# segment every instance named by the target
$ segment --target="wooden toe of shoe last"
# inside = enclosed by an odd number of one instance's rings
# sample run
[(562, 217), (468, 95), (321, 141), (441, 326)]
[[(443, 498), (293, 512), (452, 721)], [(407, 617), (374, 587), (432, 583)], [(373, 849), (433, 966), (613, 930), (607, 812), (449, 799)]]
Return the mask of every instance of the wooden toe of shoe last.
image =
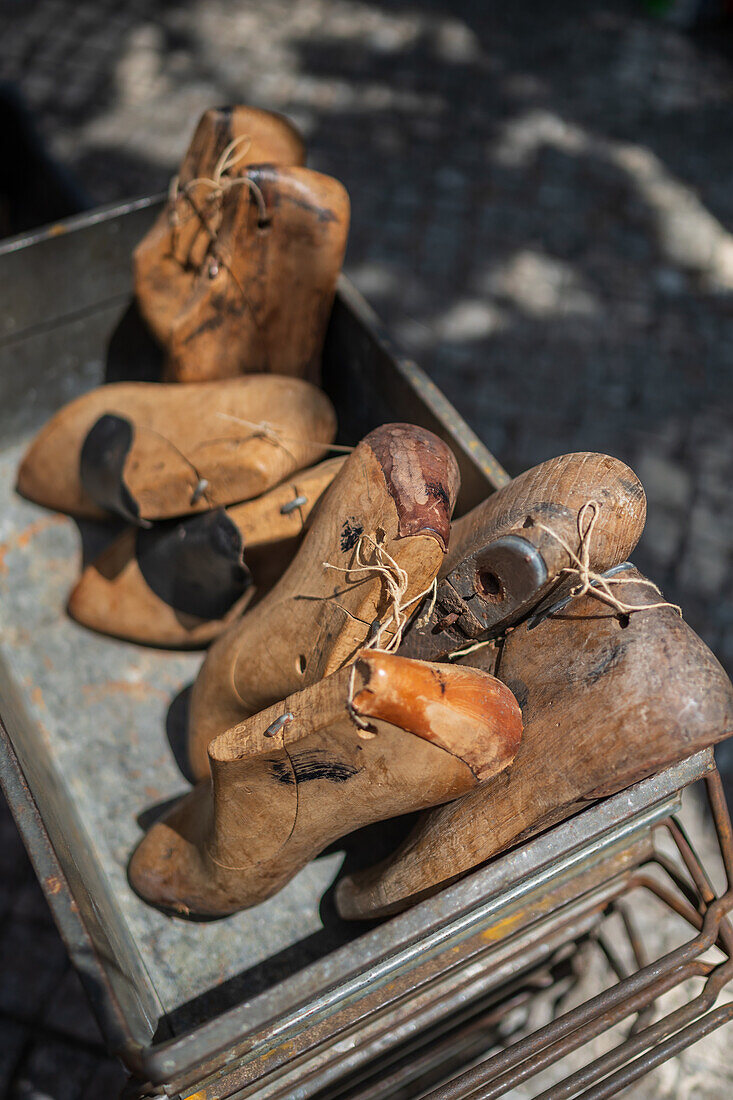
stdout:
[(521, 737), (521, 713), (508, 688), (488, 674), (476, 669), (429, 665), (380, 652), (361, 651), (352, 670), (345, 668), (222, 734), (208, 747), (212, 779), (202, 781), (165, 819), (152, 827), (133, 855), (128, 873), (133, 887), (149, 903), (182, 915), (223, 916), (266, 899), (283, 887), (304, 864), (334, 840), (363, 825), (454, 799), (509, 765)]
[(68, 612), (76, 621), (98, 632), (153, 646), (191, 648), (206, 645), (244, 610), (255, 592), (251, 574), (244, 562), (240, 533), (222, 509), (183, 521), (168, 521), (149, 530), (128, 529), (85, 569), (69, 597)]
[[(514, 765), (453, 804), (423, 816), (402, 846), (384, 863), (340, 882), (336, 900), (342, 917), (361, 919), (399, 911), (540, 829), (552, 825), (589, 801), (615, 792), (733, 733), (733, 686), (715, 657), (673, 608), (667, 605), (621, 615), (590, 594), (549, 603), (513, 630), (500, 645), (489, 645), (460, 660), (497, 674), (521, 703), (525, 728)], [(662, 603), (663, 597), (630, 565), (616, 572), (613, 592), (626, 604)]]
[(600, 573), (626, 560), (640, 538), (646, 518), (646, 498), (640, 482), (629, 466), (607, 455), (583, 452), (565, 455), (543, 463), (514, 479), (470, 512), (452, 523), (449, 552), (441, 569), (437, 591), (429, 618), (417, 614), (408, 630), (401, 650), (405, 655), (427, 659), (440, 659), (453, 651), (501, 632), (536, 606), (558, 582), (563, 570), (574, 565), (587, 543), (589, 568)]
[(266, 375), (253, 375), (219, 382), (172, 386), (155, 383), (121, 383), (102, 386), (72, 401), (51, 418), (32, 443), (19, 468), (17, 491), (39, 504), (74, 515), (98, 518), (112, 512), (139, 523), (205, 511), (254, 497), (277, 484), (294, 471), (323, 457), (336, 431), (335, 413), (327, 396), (304, 380)]
[[(308, 686), (353, 660), (375, 624), (383, 625), (381, 647), (389, 646), (401, 619), (413, 612), (420, 596), (429, 588), (443, 560), (450, 529), (450, 518), (459, 487), (458, 466), (449, 448), (429, 431), (412, 425), (394, 424), (380, 427), (368, 435), (349, 456), (321, 500), (299, 551), (283, 577), (257, 605), (252, 607), (215, 642), (207, 655), (192, 692), (189, 723), (189, 756), (194, 776), (207, 775), (206, 747), (217, 734), (297, 690)], [(407, 610), (395, 619), (395, 595)]]

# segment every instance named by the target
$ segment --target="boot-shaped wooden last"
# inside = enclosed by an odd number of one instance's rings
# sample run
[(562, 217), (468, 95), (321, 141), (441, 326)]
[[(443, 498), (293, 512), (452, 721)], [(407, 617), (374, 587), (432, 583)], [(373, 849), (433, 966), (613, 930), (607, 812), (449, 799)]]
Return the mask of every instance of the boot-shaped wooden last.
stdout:
[(562, 578), (564, 569), (578, 566), (584, 540), (588, 546), (588, 569), (602, 573), (627, 559), (641, 537), (646, 517), (646, 500), (642, 485), (631, 469), (616, 458), (601, 454), (580, 452), (549, 460), (523, 473), (452, 524), (450, 546), (441, 573), (431, 615), (417, 614), (408, 628), (401, 652), (408, 656), (436, 660), (483, 639), (495, 636), (535, 607)]
[[(208, 109), (201, 117), (173, 185), (166, 206), (134, 252), (133, 259), (135, 291), (140, 311), (154, 335), (165, 346), (174, 320), (190, 297), (199, 272), (204, 264), (221, 223), (222, 209), (222, 187), (231, 186), (253, 164), (300, 166), (305, 162), (305, 150), (301, 136), (287, 120), (270, 112), (244, 106)], [(171, 381), (177, 374), (171, 370)]]
[(156, 383), (121, 383), (102, 386), (74, 400), (56, 413), (40, 432), (25, 455), (18, 474), (17, 491), (39, 504), (77, 516), (101, 519), (112, 512), (137, 523), (201, 512), (254, 497), (282, 481), (293, 472), (322, 459), (335, 435), (336, 417), (329, 399), (318, 388), (303, 380), (260, 375), (198, 385), (172, 386)]
[[(396, 912), (428, 895), (531, 834), (558, 822), (589, 802), (611, 794), (733, 733), (733, 685), (709, 649), (669, 604), (621, 615), (591, 594), (551, 602), (508, 634), (504, 642), (490, 645), (462, 658), (460, 663), (496, 674), (512, 690), (523, 709), (524, 733), (513, 767), (448, 808), (425, 815), (394, 855), (373, 868), (342, 881), (337, 892), (337, 907), (344, 918), (361, 919)], [(663, 598), (632, 566), (621, 566), (613, 575), (612, 594), (626, 605), (662, 604)]]
[(301, 547), (285, 575), (268, 595), (216, 640), (207, 655), (192, 692), (189, 719), (189, 760), (196, 778), (208, 774), (207, 745), (216, 735), (295, 691), (313, 683), (351, 661), (375, 629), (379, 631), (379, 646), (385, 648), (416, 605), (416, 599), (432, 584), (446, 552), (451, 513), (459, 487), (458, 467), (449, 447), (430, 432), (412, 425), (392, 424), (373, 430), (348, 458), (322, 500)]
[(454, 799), (507, 766), (515, 754), (521, 734), (521, 713), (509, 690), (495, 678), (474, 669), (432, 665), (378, 652), (362, 651), (352, 668), (345, 668), (222, 734), (208, 747), (212, 779), (203, 781), (161, 822), (153, 826), (132, 857), (128, 876), (135, 890), (149, 903), (183, 915), (222, 916), (261, 902), (281, 889), (305, 863), (335, 840), (363, 825)]
[(241, 177), (217, 191), (220, 213), (207, 250), (176, 313), (166, 318), (165, 331), (158, 325), (158, 336), (167, 353), (166, 378), (178, 381), (198, 381), (256, 372), (270, 372), (319, 380), (321, 352), (346, 245), (350, 218), (348, 193), (336, 179), (307, 169), (261, 165), (249, 167)]
[(345, 461), (340, 456), (288, 477), (282, 484), (251, 501), (181, 520), (164, 522), (149, 529), (129, 528), (86, 568), (70, 596), (68, 609), (73, 618), (91, 629), (140, 643), (161, 647), (190, 648), (206, 645), (240, 615), (254, 597), (261, 598), (283, 574), (299, 547), (308, 517)]

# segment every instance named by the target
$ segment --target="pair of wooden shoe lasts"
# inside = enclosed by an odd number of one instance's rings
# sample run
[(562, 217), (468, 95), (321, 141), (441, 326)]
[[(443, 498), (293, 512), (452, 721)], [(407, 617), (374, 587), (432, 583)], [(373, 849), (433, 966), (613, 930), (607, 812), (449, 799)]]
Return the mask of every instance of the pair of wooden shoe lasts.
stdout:
[(236, 376), (242, 373), (276, 373), (319, 381), (321, 351), (349, 231), (349, 197), (337, 180), (303, 167), (306, 152), (300, 135), (288, 121), (267, 111), (238, 106), (208, 110), (201, 118), (171, 190), (168, 204), (134, 253), (135, 292), (140, 311), (166, 354), (165, 378), (170, 381), (195, 382)]
[[(453, 525), (450, 551), (444, 556), (458, 477), (448, 449), (420, 429), (388, 425), (367, 437), (344, 465), (324, 497), (293, 565), (272, 592), (213, 645), (194, 688), (190, 721), (190, 756), (199, 785), (142, 840), (130, 863), (130, 880), (145, 899), (172, 911), (217, 917), (260, 901), (277, 891), (312, 855), (356, 826), (440, 802), (458, 801), (428, 814), (406, 845), (383, 868), (341, 883), (336, 897), (343, 916), (362, 917), (395, 911), (588, 799), (615, 790), (731, 731), (731, 685), (707, 649), (632, 567), (623, 567), (613, 582), (625, 605), (654, 604), (654, 608), (621, 614), (588, 593), (561, 599), (562, 572), (583, 561), (594, 574), (619, 567), (636, 544), (644, 523), (645, 497), (638, 481), (624, 465), (602, 455), (569, 455), (530, 471)], [(483, 646), (453, 665), (404, 658), (401, 652), (442, 646), (460, 619), (428, 607), (416, 616), (399, 655), (369, 650), (375, 623), (388, 627), (377, 643), (388, 648), (401, 639), (393, 581), (402, 570), (401, 607), (406, 607), (437, 576), (437, 595), (465, 579), (462, 555), (473, 556), (473, 594), (459, 592), (474, 617), (490, 623), (483, 635), (504, 633), (509, 623), (525, 617), (500, 645)], [(578, 547), (578, 522), (593, 493), (594, 541)], [(525, 730), (513, 768), (522, 720), (507, 684), (525, 707)], [(544, 598), (544, 609), (526, 616)]]
[[(71, 402), (50, 420), (35, 439), (20, 465), (17, 490), (39, 504), (80, 517), (100, 519), (116, 514), (135, 524), (84, 572), (70, 598), (70, 612), (90, 627), (149, 644), (183, 646), (205, 644), (248, 603), (255, 590), (270, 585), (293, 556), (308, 513), (341, 464), (341, 459), (320, 461), (328, 452), (336, 430), (335, 412), (324, 392), (305, 380), (267, 375), (251, 375), (216, 382), (183, 384), (121, 383), (101, 387)], [(243, 563), (244, 544), (251, 548), (249, 570)], [(158, 522), (188, 515), (188, 519)]]

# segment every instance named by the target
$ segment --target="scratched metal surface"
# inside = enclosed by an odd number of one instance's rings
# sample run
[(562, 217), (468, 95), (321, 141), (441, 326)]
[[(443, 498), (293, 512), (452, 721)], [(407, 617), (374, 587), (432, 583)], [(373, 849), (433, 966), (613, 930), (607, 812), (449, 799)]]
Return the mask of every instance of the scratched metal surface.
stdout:
[[(76, 523), (21, 500), (13, 491), (15, 470), (26, 440), (22, 439), (3, 449), (0, 461), (0, 656), (23, 695), (26, 711), (41, 730), (52, 765), (73, 797), (88, 847), (100, 863), (167, 1013), (322, 929), (318, 904), (342, 860), (338, 854), (311, 863), (275, 900), (224, 921), (196, 924), (165, 918), (139, 901), (127, 884), (125, 870), (129, 853), (141, 834), (137, 815), (186, 789), (166, 734), (166, 715), (172, 699), (192, 680), (202, 657), (198, 654), (173, 654), (104, 638), (79, 627), (65, 613), (65, 600), (80, 568), (81, 536)], [(180, 1015), (180, 1027), (200, 1015), (195, 1005)], [(78, 376), (82, 386), (94, 377), (87, 363)], [(241, 986), (256, 984), (256, 974)]]

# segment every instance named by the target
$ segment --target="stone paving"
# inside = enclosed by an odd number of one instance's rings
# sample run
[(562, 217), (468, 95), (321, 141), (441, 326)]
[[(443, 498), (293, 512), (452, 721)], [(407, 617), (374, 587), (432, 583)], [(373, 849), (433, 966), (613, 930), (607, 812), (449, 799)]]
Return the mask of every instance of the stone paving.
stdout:
[[(266, 0), (190, 0), (184, 3), (36, 0), (22, 5), (0, 1), (0, 74), (22, 90), (53, 150), (78, 176), (96, 203), (164, 188), (200, 110), (216, 102), (249, 102), (289, 113), (308, 137), (311, 165), (339, 176), (350, 190), (354, 214), (347, 269), (395, 335), (436, 380), (512, 473), (557, 453), (578, 449), (606, 450), (633, 464), (647, 487), (650, 520), (635, 559), (685, 611), (688, 620), (733, 671), (733, 436), (733, 197), (730, 150), (733, 86), (730, 31), (693, 36), (645, 16), (641, 3), (558, 0), (547, 9), (527, 2), (496, 6), (469, 0)], [(113, 1096), (110, 1069), (7, 815), (2, 818), (2, 956), (0, 1088), (17, 1097)], [(724, 1040), (713, 1038), (686, 1056), (689, 1075), (677, 1061), (634, 1095), (720, 1097), (733, 1079), (733, 1062)], [(720, 758), (733, 774), (733, 753)]]

